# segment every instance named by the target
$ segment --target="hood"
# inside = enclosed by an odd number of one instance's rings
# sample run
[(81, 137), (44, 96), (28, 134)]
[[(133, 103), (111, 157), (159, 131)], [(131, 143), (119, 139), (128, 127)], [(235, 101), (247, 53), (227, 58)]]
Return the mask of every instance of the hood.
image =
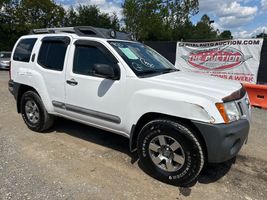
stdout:
[(207, 98), (211, 98), (217, 100), (215, 101), (221, 100), (225, 97), (240, 89), (241, 85), (239, 82), (226, 80), (219, 78), (206, 75), (197, 74), (192, 72), (183, 72), (179, 71), (177, 72), (169, 73), (144, 79), (161, 87), (165, 90), (178, 91), (185, 93), (189, 93), (193, 95), (206, 97)]

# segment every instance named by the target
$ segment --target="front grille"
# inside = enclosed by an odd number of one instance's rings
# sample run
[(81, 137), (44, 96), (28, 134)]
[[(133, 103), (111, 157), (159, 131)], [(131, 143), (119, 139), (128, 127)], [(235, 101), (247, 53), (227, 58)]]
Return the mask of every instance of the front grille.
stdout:
[(245, 118), (249, 120), (250, 120), (251, 116), (251, 109), (248, 98), (247, 94), (241, 99), (236, 101), (237, 106), (238, 104), (239, 111), (241, 115), (241, 118)]
[(238, 106), (241, 116), (245, 115), (244, 114), (242, 107), (242, 102), (238, 102), (238, 104), (237, 102)]

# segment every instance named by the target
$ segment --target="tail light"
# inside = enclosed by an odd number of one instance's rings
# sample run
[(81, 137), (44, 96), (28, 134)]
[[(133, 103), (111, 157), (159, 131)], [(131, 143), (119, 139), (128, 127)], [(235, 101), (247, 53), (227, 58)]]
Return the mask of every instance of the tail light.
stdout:
[(11, 80), (11, 60), (9, 63), (9, 80)]

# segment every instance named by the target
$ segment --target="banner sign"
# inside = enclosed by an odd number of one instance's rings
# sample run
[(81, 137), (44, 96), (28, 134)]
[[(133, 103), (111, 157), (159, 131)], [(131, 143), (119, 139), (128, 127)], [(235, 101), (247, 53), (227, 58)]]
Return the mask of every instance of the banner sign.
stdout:
[(199, 43), (183, 42), (177, 42), (176, 60), (175, 67), (183, 71), (187, 71), (194, 72), (202, 74), (206, 74), (230, 80), (236, 80), (242, 82), (253, 83), (257, 83), (257, 76), (260, 60), (260, 55), (263, 43), (263, 39), (236, 39), (232, 40), (222, 41)]

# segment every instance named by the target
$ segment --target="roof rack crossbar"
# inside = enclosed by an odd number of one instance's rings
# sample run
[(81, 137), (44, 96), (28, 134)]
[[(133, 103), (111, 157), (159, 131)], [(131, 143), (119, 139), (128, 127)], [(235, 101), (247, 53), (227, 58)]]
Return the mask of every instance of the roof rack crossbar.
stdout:
[(116, 38), (117, 39), (130, 40), (134, 40), (134, 38), (132, 34), (120, 32), (117, 32), (112, 29), (98, 28), (90, 26), (78, 26), (76, 27), (69, 27), (51, 28), (47, 28), (35, 29), (31, 30), (30, 34), (37, 34), (54, 33), (58, 33), (62, 32), (69, 33), (73, 33), (79, 36), (84, 36), (97, 37), (101, 38), (112, 39)]
[(36, 34), (49, 33), (66, 32), (71, 33), (75, 33), (74, 27), (63, 27), (61, 28), (48, 28), (34, 29), (30, 32), (33, 34)]

